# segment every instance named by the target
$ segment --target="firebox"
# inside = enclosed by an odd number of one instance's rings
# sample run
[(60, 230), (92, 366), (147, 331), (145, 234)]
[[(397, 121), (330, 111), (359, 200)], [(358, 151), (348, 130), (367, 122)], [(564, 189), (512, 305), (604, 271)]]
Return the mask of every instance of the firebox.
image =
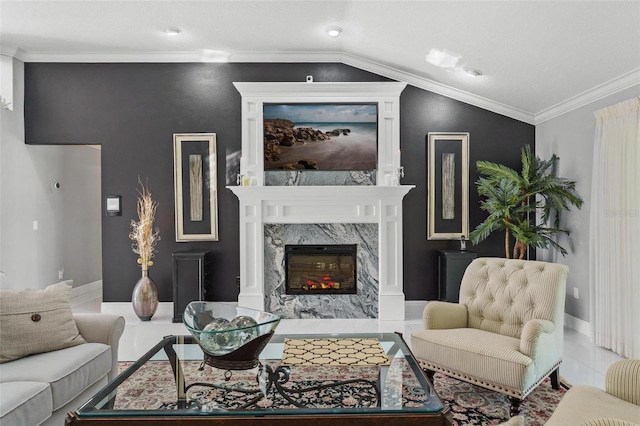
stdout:
[(286, 294), (357, 294), (356, 264), (357, 245), (285, 245)]

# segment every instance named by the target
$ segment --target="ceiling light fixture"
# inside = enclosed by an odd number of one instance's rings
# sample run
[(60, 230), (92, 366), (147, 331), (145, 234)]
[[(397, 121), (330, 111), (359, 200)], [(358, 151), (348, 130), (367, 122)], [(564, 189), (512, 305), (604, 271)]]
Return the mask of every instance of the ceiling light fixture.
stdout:
[(483, 75), (482, 71), (481, 71), (477, 69), (467, 69), (465, 71), (467, 75), (474, 78), (479, 77)]
[(332, 27), (327, 27), (325, 30), (327, 34), (331, 37), (337, 37), (341, 34), (342, 30), (342, 28), (337, 26), (330, 26)]
[(164, 32), (169, 36), (174, 36), (179, 35), (182, 31), (178, 28), (173, 27), (169, 27), (164, 30)]

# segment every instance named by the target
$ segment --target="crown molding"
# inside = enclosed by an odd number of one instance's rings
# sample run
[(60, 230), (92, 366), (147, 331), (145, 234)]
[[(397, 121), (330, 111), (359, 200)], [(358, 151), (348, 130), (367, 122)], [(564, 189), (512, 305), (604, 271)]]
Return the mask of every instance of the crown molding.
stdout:
[(230, 62), (257, 63), (305, 63), (342, 62), (342, 52), (234, 52), (230, 58)]
[(534, 114), (461, 90), (440, 83), (396, 68), (343, 52), (232, 52), (229, 57), (212, 60), (207, 59), (206, 52), (146, 52), (116, 53), (64, 53), (26, 52), (21, 49), (9, 52), (3, 47), (2, 54), (27, 62), (92, 63), (189, 63), (193, 62), (274, 63), (327, 63), (338, 62), (394, 80), (406, 82), (410, 85), (533, 125), (538, 124), (640, 83), (640, 68), (623, 75), (558, 104)]
[(33, 52), (24, 54), (24, 62), (67, 63), (141, 63), (145, 62), (166, 63), (189, 63), (212, 62), (258, 63), (275, 62), (285, 63), (290, 62), (341, 62), (342, 53), (338, 52), (239, 52), (229, 53), (228, 57), (212, 61), (208, 59), (208, 52), (196, 51), (192, 52), (140, 52), (94, 53), (90, 52), (80, 53), (55, 53)]
[(11, 57), (19, 60), (25, 62), (26, 53), (23, 49), (19, 48), (15, 49), (16, 48), (11, 48), (4, 46), (0, 46), (0, 55), (5, 56)]
[[(243, 63), (264, 63), (268, 62), (277, 63), (328, 63), (335, 62), (342, 63), (398, 81), (403, 81), (413, 86), (426, 90), (506, 116), (528, 123), (533, 125), (533, 115), (525, 112), (455, 88), (385, 65), (361, 58), (353, 54), (338, 52), (236, 52), (231, 54), (226, 62)], [(203, 62), (204, 53), (200, 52), (163, 52), (153, 53), (149, 52), (115, 53), (110, 54), (98, 53), (42, 53), (34, 52), (25, 54), (25, 62), (65, 62), (86, 63), (119, 62), (123, 63), (140, 62), (159, 62), (170, 63)]]
[(584, 92), (578, 95), (535, 114), (534, 124), (536, 125), (559, 116), (606, 97), (636, 85), (640, 85), (640, 68), (638, 68)]
[(342, 56), (342, 63), (392, 79), (400, 81), (404, 81), (413, 86), (426, 90), (469, 104), (530, 124), (534, 124), (534, 116), (526, 112), (489, 99), (436, 82), (401, 70), (345, 53)]
[[(179, 63), (202, 62), (213, 62), (207, 60), (204, 52), (128, 52), (106, 53), (85, 52), (83, 53), (56, 53), (30, 52), (25, 54), (25, 62), (64, 63), (148, 63), (152, 62), (159, 63)], [(220, 60), (219, 62), (229, 62)]]

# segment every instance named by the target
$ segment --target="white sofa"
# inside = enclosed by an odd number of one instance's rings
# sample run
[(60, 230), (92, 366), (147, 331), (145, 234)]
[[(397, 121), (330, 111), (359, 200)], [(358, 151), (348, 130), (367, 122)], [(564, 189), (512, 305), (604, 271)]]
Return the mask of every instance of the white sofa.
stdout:
[(124, 330), (125, 322), (123, 317), (115, 315), (97, 314), (77, 314), (73, 316), (81, 336), (89, 343), (43, 353), (36, 354), (0, 364), (0, 424), (4, 426), (31, 426), (48, 425), (63, 426), (67, 412), (77, 408), (117, 375), (117, 357), (119, 340)]

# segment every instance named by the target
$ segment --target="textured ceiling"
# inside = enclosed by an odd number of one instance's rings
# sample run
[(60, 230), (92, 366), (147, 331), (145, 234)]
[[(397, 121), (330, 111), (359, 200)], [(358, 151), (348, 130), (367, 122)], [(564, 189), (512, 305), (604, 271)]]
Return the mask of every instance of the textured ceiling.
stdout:
[[(0, 1), (0, 43), (3, 54), (15, 55), (27, 61), (103, 61), (194, 60), (220, 50), (230, 52), (230, 61), (340, 61), (495, 110), (532, 122), (547, 110), (597, 88), (621, 81), (618, 85), (640, 84), (640, 1), (387, 1), (365, 0), (325, 1), (320, 0), (256, 1)], [(480, 69), (484, 75), (474, 79), (459, 71), (445, 71), (426, 62), (425, 57), (431, 48), (446, 49), (462, 56), (459, 66)], [(323, 31), (330, 25), (340, 25), (344, 30), (340, 37), (332, 40)], [(180, 36), (169, 37), (162, 31), (169, 26), (182, 29)]]

